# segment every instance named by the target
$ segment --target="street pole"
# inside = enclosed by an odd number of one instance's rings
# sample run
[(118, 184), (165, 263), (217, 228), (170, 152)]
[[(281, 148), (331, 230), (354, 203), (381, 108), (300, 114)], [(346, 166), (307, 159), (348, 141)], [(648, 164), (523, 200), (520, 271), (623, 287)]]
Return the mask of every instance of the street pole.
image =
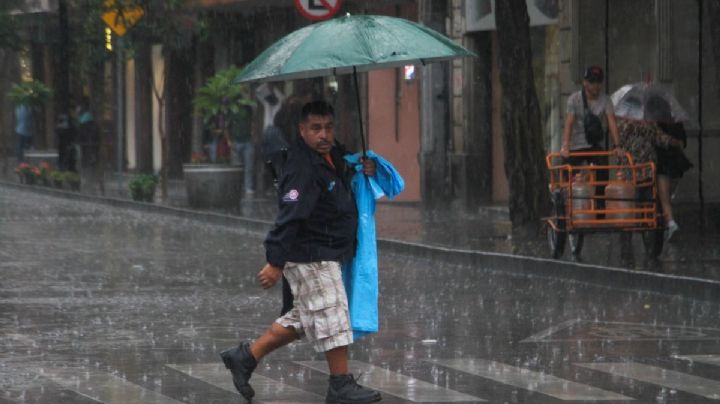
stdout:
[(123, 51), (119, 43), (116, 43), (116, 64), (117, 86), (117, 141), (116, 147), (117, 153), (117, 180), (118, 194), (122, 196), (122, 179), (123, 159), (124, 143), (123, 145), (124, 133), (124, 120), (125, 116), (124, 109), (124, 74)]

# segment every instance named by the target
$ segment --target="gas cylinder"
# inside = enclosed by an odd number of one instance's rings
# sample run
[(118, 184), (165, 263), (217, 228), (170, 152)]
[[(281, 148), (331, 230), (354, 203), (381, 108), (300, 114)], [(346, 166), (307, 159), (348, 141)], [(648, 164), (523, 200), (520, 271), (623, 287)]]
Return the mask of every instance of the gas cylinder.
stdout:
[[(610, 211), (624, 209), (631, 209), (635, 208), (635, 187), (631, 182), (626, 180), (625, 176), (622, 170), (618, 170), (616, 173), (616, 179), (612, 181), (605, 187), (606, 209)], [(605, 218), (614, 220), (623, 219), (630, 219), (634, 218), (634, 214), (629, 212), (608, 212)]]
[[(594, 188), (586, 181), (585, 175), (581, 173), (577, 173), (574, 178), (572, 184), (572, 208), (573, 212), (572, 219), (573, 221), (582, 220), (591, 220), (595, 218), (595, 214), (585, 213), (574, 213), (581, 210), (588, 210), (592, 209), (593, 203)], [(578, 226), (587, 226), (587, 224), (581, 224)]]

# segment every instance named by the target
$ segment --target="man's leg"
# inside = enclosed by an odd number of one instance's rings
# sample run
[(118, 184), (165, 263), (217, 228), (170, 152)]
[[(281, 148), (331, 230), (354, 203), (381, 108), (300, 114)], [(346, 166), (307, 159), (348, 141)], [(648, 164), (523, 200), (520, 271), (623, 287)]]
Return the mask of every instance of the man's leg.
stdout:
[(326, 403), (373, 403), (381, 400), (381, 394), (376, 391), (358, 384), (353, 375), (349, 372), (348, 361), (348, 346), (341, 346), (325, 352), (326, 359), (328, 363), (330, 374), (328, 392), (326, 398)]
[[(606, 203), (604, 196), (604, 191), (605, 185), (597, 185), (595, 191), (595, 196), (599, 197), (595, 205), (597, 209), (601, 210), (605, 209)], [(608, 169), (602, 169), (600, 170), (595, 170), (595, 177), (596, 181), (608, 181), (609, 177)], [(609, 162), (608, 157), (604, 156), (594, 156), (591, 162), (598, 166), (607, 166)], [(600, 213), (602, 214), (598, 214), (598, 219), (605, 219), (605, 213)]]
[(326, 359), (328, 363), (329, 369), (331, 375), (343, 375), (349, 373), (348, 360), (348, 350), (347, 346), (343, 346), (325, 352)]
[(15, 138), (17, 139), (16, 150), (16, 156), (17, 162), (18, 164), (24, 161), (25, 138), (24, 136), (19, 135)]
[(270, 328), (250, 346), (250, 351), (255, 359), (259, 361), (265, 356), (271, 352), (294, 341), (300, 337), (293, 327), (284, 327), (277, 323), (273, 323)]
[(243, 342), (238, 346), (219, 353), (227, 369), (231, 371), (234, 386), (243, 397), (250, 401), (254, 396), (255, 392), (248, 382), (260, 359), (272, 351), (293, 341), (298, 338), (298, 334), (293, 327), (284, 327), (277, 323), (273, 323), (269, 330), (268, 330), (251, 345), (247, 342)]

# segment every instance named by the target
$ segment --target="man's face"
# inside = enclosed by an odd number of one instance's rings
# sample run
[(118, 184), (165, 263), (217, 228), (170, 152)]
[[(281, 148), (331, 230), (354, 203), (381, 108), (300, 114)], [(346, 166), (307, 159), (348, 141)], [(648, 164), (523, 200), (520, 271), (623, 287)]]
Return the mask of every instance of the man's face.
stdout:
[(591, 97), (593, 98), (597, 97), (600, 93), (602, 86), (602, 82), (597, 81), (593, 80), (588, 80), (586, 79), (582, 81), (587, 94)]
[(321, 154), (329, 153), (334, 143), (334, 119), (332, 115), (326, 115), (324, 116), (309, 114), (307, 120), (300, 123), (300, 135), (308, 146), (315, 151)]

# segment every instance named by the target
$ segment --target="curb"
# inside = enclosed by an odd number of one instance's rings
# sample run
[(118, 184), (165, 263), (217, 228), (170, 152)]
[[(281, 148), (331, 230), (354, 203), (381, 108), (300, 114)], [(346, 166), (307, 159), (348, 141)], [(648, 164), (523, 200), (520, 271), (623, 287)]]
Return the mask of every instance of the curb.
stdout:
[[(720, 281), (707, 279), (612, 267), (484, 251), (456, 249), (398, 240), (379, 238), (377, 242), (378, 250), (385, 253), (393, 253), (412, 256), (416, 258), (441, 261), (445, 263), (473, 267), (483, 271), (566, 279), (630, 290), (647, 290), (651, 292), (679, 294), (702, 299), (720, 299)], [(218, 213), (201, 211), (96, 195), (90, 195), (44, 187), (32, 186), (0, 181), (0, 186), (70, 199), (103, 204), (110, 206), (137, 210), (187, 219), (200, 220), (204, 222), (222, 226), (239, 225), (252, 232), (265, 233), (271, 229), (274, 222)]]
[(77, 192), (67, 191), (46, 187), (25, 185), (0, 181), (0, 186), (38, 193), (68, 199), (102, 204), (115, 207), (131, 209), (177, 217), (185, 219), (193, 219), (216, 225), (221, 225), (226, 226), (231, 224), (244, 226), (248, 231), (266, 232), (270, 230), (273, 222), (262, 220), (211, 212), (206, 212), (189, 209), (135, 201), (127, 199), (110, 197), (97, 195), (90, 195)]
[(436, 260), (479, 269), (488, 272), (499, 272), (518, 275), (568, 279), (580, 282), (611, 287), (622, 290), (642, 290), (665, 294), (676, 294), (701, 299), (720, 299), (720, 281), (701, 278), (666, 274), (654, 272), (572, 262), (492, 252), (455, 249), (396, 240), (377, 239), (378, 249), (430, 260)]

